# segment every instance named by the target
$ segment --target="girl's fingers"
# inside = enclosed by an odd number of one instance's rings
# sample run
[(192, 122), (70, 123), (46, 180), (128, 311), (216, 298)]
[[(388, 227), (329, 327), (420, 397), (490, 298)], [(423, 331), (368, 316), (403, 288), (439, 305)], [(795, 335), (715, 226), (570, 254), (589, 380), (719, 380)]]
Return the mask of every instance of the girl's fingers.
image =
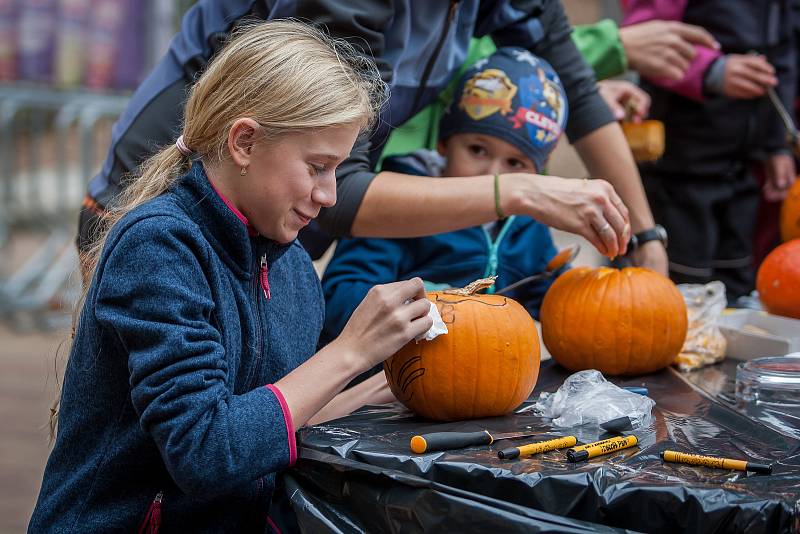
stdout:
[(431, 303), (427, 298), (421, 298), (401, 306), (398, 311), (398, 315), (403, 323), (408, 322), (412, 322), (415, 320), (428, 314)]
[(411, 339), (413, 339), (420, 335), (421, 335), (428, 331), (433, 325), (433, 321), (429, 316), (425, 316), (414, 319), (410, 324), (410, 331)]
[(391, 300), (392, 304), (397, 305), (403, 304), (410, 300), (417, 300), (425, 298), (424, 284), (420, 278), (416, 277), (411, 279), (390, 283), (385, 285), (386, 290), (392, 295)]

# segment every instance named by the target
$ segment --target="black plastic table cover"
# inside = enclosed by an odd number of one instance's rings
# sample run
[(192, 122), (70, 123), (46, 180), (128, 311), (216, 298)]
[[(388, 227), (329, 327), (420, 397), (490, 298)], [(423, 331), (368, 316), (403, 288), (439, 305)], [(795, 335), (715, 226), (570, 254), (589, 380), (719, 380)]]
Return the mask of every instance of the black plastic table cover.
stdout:
[[(528, 458), (499, 460), (496, 452), (512, 443), (520, 444), (571, 433), (584, 443), (606, 436), (600, 430), (583, 427), (568, 430), (551, 428), (544, 419), (528, 414), (450, 423), (438, 423), (417, 418), (398, 405), (368, 407), (350, 416), (299, 431), (298, 438), (299, 461), (283, 478), (286, 506), (290, 506), (302, 532), (587, 532), (628, 530), (647, 532), (722, 532), (771, 533), (800, 531), (800, 441), (741, 413), (671, 368), (651, 375), (628, 379), (610, 379), (622, 386), (645, 385), (656, 402), (650, 427), (636, 430), (639, 446), (577, 464), (567, 463), (564, 451), (554, 451)], [(483, 429), (497, 432), (542, 431), (541, 437), (497, 442), (491, 446), (416, 455), (409, 450), (409, 438), (416, 433), (453, 430), (466, 431)], [(772, 476), (662, 462), (658, 453), (668, 449), (774, 464)], [(555, 391), (570, 373), (551, 362), (544, 362), (532, 400), (542, 391)]]

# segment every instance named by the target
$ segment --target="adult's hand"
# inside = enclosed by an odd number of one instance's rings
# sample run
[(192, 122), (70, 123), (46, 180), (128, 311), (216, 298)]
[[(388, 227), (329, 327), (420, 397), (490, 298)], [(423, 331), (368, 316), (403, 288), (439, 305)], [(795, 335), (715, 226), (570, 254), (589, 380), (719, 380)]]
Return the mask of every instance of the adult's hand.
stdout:
[(718, 49), (719, 44), (710, 33), (701, 27), (674, 21), (653, 20), (620, 28), (620, 36), (630, 68), (647, 77), (679, 80), (683, 77), (696, 53), (695, 44)]
[(432, 325), (432, 319), (427, 316), (430, 306), (425, 294), (423, 281), (419, 278), (376, 286), (370, 289), (366, 296), (356, 309), (338, 338), (332, 342), (356, 360), (357, 367), (366, 370), (383, 361), (417, 336), (427, 331)]
[(633, 83), (623, 80), (603, 80), (598, 83), (598, 91), (612, 112), (616, 120), (624, 120), (627, 116), (634, 122), (640, 122), (649, 112), (651, 102), (651, 98), (647, 93)]
[(631, 254), (631, 258), (635, 266), (648, 268), (667, 276), (668, 274), (668, 259), (665, 247), (660, 241), (649, 241), (643, 245)]
[(764, 164), (765, 180), (763, 191), (765, 199), (772, 202), (780, 201), (784, 199), (789, 189), (793, 184), (796, 178), (796, 172), (794, 158), (788, 154), (775, 154), (767, 158)]
[(516, 206), (512, 212), (528, 214), (544, 224), (572, 233), (582, 235), (603, 254), (612, 257), (625, 253), (630, 236), (630, 224), (628, 210), (609, 182), (602, 180), (575, 179), (525, 174), (501, 174), (501, 192), (507, 190), (512, 197), (511, 204)]
[(729, 98), (740, 99), (750, 99), (762, 97), (766, 92), (766, 87), (774, 87), (778, 83), (774, 68), (763, 55), (728, 54), (725, 66), (723, 85), (723, 94)]

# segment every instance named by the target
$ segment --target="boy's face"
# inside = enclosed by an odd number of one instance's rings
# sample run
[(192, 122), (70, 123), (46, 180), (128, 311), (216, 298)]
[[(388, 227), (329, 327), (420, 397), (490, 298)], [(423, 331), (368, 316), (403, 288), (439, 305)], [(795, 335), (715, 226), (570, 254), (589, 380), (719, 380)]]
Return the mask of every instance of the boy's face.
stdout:
[(534, 173), (538, 172), (532, 160), (526, 156), (512, 144), (493, 136), (481, 134), (464, 133), (451, 135), (447, 140), (439, 142), (438, 151), (446, 158), (447, 162), (443, 176), (457, 177), (500, 174), (509, 173)]

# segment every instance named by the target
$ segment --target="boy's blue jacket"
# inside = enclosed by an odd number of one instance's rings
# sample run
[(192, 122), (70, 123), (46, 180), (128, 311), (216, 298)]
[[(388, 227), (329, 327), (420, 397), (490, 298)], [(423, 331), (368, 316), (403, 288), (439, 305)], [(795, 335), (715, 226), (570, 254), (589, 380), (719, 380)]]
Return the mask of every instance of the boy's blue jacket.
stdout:
[[(486, 228), (481, 226), (425, 237), (401, 239), (349, 238), (340, 240), (333, 256), (326, 269), (322, 283), (326, 304), (325, 323), (321, 341), (327, 342), (338, 336), (354, 310), (372, 286), (415, 277), (423, 278), (428, 290), (465, 286), (476, 279), (492, 275), (498, 275), (494, 288), (499, 289), (528, 276), (544, 271), (547, 263), (556, 253), (548, 227), (527, 216), (511, 216), (494, 238)], [(539, 307), (546, 291), (552, 280), (529, 284), (511, 292), (509, 296), (522, 303), (533, 317), (538, 318)], [(405, 164), (410, 159), (401, 157), (388, 159), (383, 166), (401, 172), (420, 174), (417, 167)]]
[[(315, 353), (324, 313), (320, 284), (307, 254), (297, 242), (282, 246), (259, 236), (249, 236), (246, 227), (215, 192), (198, 162), (170, 191), (128, 213), (109, 235), (87, 296), (65, 374), (56, 442), (46, 467), (40, 495), (29, 527), (30, 532), (136, 532), (155, 496), (161, 492), (161, 532), (264, 532), (276, 473), (296, 458), (293, 424), (279, 392), (264, 387), (279, 380)], [(258, 279), (263, 256), (267, 260), (270, 295), (268, 300)]]

